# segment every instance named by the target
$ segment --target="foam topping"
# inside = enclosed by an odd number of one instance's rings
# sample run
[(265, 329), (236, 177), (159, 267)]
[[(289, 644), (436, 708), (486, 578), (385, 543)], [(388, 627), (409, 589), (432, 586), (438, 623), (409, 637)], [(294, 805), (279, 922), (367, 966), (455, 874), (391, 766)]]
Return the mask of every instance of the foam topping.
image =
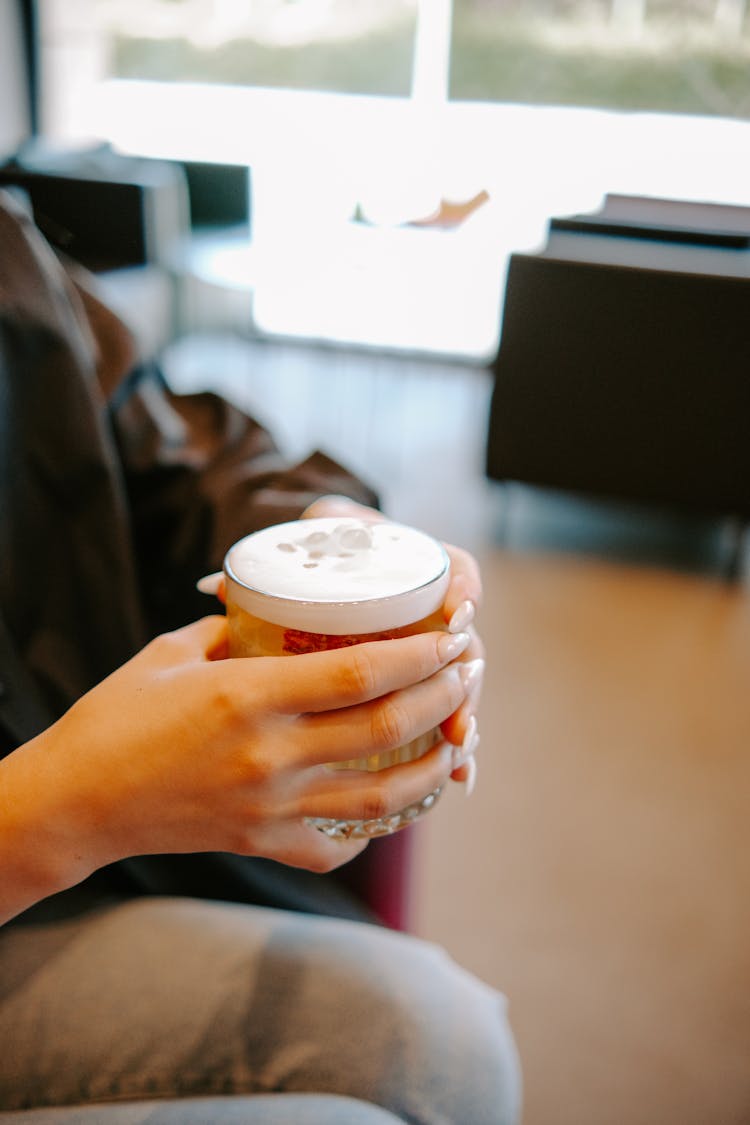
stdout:
[[(318, 604), (330, 614), (335, 605), (349, 610), (347, 630), (365, 628), (374, 620), (371, 610), (366, 624), (355, 624), (351, 612), (353, 605), (380, 599), (403, 599), (397, 624), (406, 624), (434, 611), (441, 604), (448, 578), (448, 558), (441, 544), (422, 532), (400, 524), (337, 517), (297, 521), (273, 526), (242, 539), (229, 550), (225, 563), (226, 576), (236, 584), (232, 592), (236, 600), (250, 612), (282, 624), (296, 624), (278, 617), (279, 607), (264, 608), (256, 596)], [(296, 627), (315, 631), (315, 626), (299, 619)], [(386, 625), (375, 623), (371, 629), (396, 627), (394, 621)], [(423, 589), (437, 583), (427, 598)]]

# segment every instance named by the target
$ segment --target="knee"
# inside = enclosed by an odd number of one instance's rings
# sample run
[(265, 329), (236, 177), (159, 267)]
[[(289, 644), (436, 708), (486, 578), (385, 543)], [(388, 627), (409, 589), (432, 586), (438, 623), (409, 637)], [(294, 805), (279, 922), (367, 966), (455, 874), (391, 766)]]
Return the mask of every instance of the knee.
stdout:
[(418, 1059), (423, 1077), (422, 1091), (423, 1115), (414, 1117), (421, 1122), (470, 1121), (475, 1125), (516, 1125), (520, 1118), (522, 1073), (504, 996), (456, 964), (442, 949), (422, 941), (406, 938), (391, 987), (398, 989), (399, 997), (393, 1011), (402, 1033), (407, 1058)]
[(503, 996), (454, 963), (441, 949), (416, 938), (370, 929), (356, 946), (355, 965), (351, 943), (334, 956), (335, 980), (327, 982), (338, 995), (337, 1011), (345, 1022), (348, 1060), (344, 1067), (351, 1082), (360, 1084), (346, 1092), (374, 1101), (397, 1115), (420, 1125), (441, 1125), (446, 1122), (469, 1121), (474, 1125), (516, 1125), (520, 1115), (520, 1066)]

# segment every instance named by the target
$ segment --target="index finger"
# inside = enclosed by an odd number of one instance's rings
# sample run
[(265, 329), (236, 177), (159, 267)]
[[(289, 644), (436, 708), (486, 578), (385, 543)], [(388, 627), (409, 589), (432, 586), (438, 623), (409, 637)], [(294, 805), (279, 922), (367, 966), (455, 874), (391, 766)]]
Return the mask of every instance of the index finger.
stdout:
[(248, 672), (252, 672), (253, 700), (256, 706), (260, 694), (263, 708), (273, 713), (290, 715), (325, 712), (364, 703), (429, 678), (459, 656), (469, 645), (471, 639), (468, 633), (431, 632), (398, 639), (367, 642), (333, 650), (286, 656), (231, 658), (222, 662), (218, 673), (233, 676), (238, 691), (247, 690)]

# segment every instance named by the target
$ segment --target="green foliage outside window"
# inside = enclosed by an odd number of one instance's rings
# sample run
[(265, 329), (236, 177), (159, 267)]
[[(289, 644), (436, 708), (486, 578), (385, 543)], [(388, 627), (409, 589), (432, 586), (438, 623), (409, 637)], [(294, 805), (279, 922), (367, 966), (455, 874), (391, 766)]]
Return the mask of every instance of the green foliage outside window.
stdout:
[[(451, 98), (750, 117), (750, 16), (745, 11), (745, 0), (454, 0), (450, 87)], [(317, 28), (311, 17), (320, 0), (257, 0), (244, 6), (256, 21), (226, 37), (212, 36), (222, 11), (221, 0), (150, 0), (140, 8), (150, 21), (160, 11), (183, 16), (184, 29), (165, 34), (139, 24), (139, 2), (131, 0), (122, 8), (128, 18), (111, 21), (112, 71), (119, 76), (408, 96), (411, 87), (416, 0), (328, 0), (329, 19)], [(264, 12), (270, 29), (293, 26), (296, 17), (302, 30), (296, 37), (247, 33), (261, 26)], [(206, 42), (196, 34), (195, 13), (203, 10), (206, 20)], [(105, 12), (108, 0), (99, 0), (99, 13)], [(118, 9), (117, 0), (110, 0), (113, 13)]]

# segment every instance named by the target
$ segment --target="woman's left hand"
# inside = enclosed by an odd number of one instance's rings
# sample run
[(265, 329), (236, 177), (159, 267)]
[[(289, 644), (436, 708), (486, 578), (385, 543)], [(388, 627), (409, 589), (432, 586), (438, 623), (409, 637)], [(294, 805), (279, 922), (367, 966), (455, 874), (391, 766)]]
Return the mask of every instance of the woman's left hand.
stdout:
[[(473, 556), (463, 549), (449, 544), (444, 544), (451, 562), (451, 579), (443, 607), (445, 621), (450, 632), (469, 632), (472, 642), (458, 660), (464, 664), (465, 674), (471, 685), (464, 704), (441, 726), (446, 739), (456, 747), (454, 758), (456, 766), (451, 775), (454, 780), (465, 783), (468, 795), (473, 790), (476, 777), (476, 763), (474, 755), (479, 742), (476, 716), (479, 704), (484, 668), (484, 647), (474, 625), (475, 614), (482, 600), (482, 585), (479, 567)], [(381, 512), (354, 502), (343, 496), (333, 495), (319, 498), (304, 511), (303, 518), (333, 517), (358, 517), (368, 521), (388, 519)]]

